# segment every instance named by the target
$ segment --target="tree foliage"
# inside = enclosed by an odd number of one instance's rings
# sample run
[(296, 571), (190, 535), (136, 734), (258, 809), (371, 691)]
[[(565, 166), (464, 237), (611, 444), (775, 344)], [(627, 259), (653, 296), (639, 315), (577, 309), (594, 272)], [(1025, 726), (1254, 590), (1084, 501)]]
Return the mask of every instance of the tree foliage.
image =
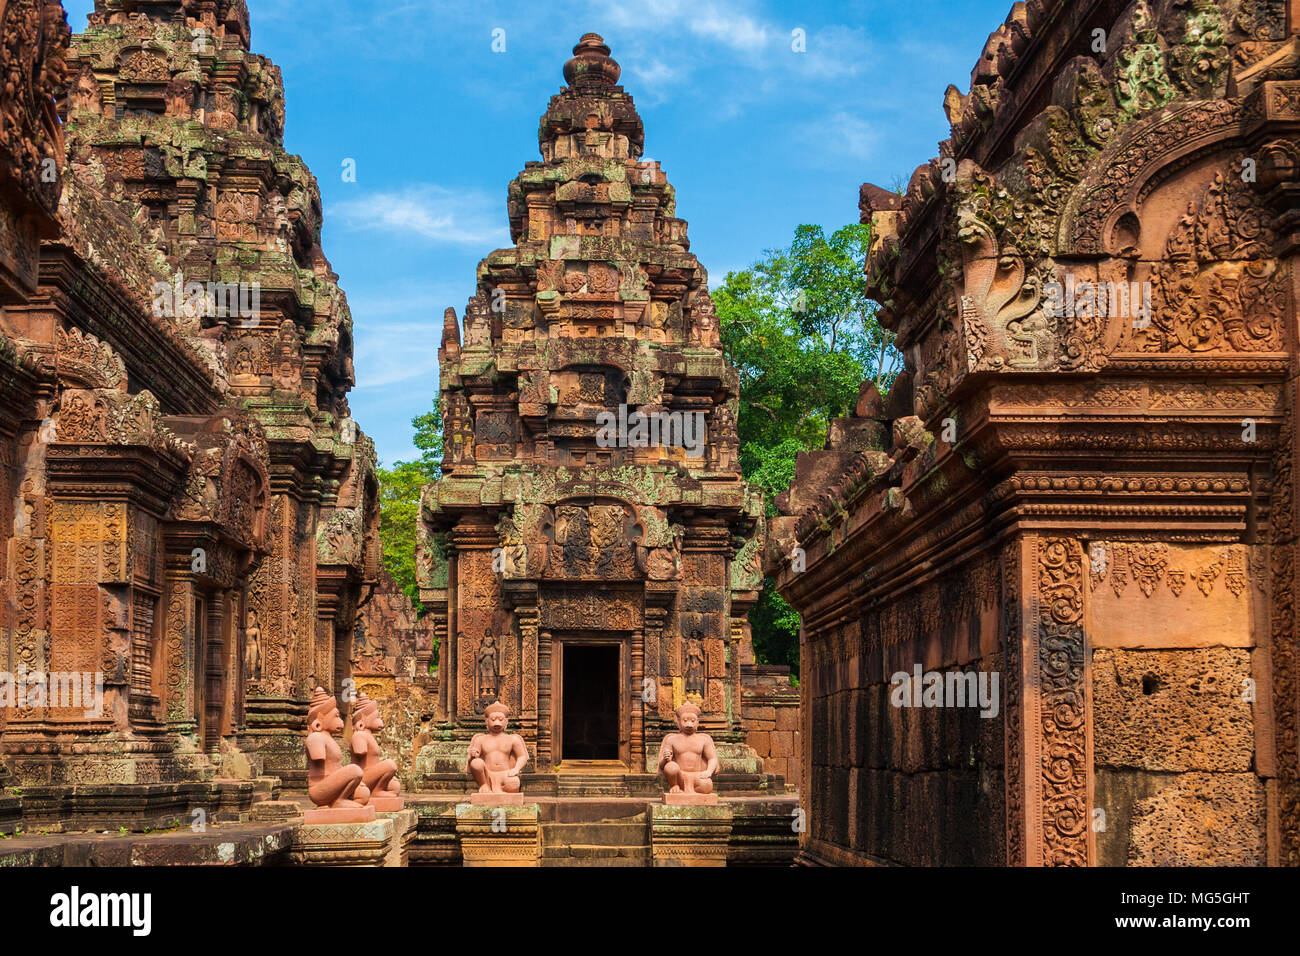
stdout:
[[(724, 349), (741, 376), (738, 423), (742, 470), (747, 480), (761, 488), (767, 498), (769, 517), (775, 514), (774, 500), (793, 480), (797, 453), (823, 447), (831, 420), (852, 413), (862, 380), (873, 379), (884, 394), (901, 367), (901, 355), (892, 347), (893, 335), (878, 324), (875, 305), (866, 296), (863, 268), (871, 234), (867, 225), (847, 225), (827, 237), (820, 226), (801, 225), (788, 248), (769, 251), (749, 269), (730, 273), (714, 295)], [(798, 615), (775, 591), (769, 579), (751, 616), (755, 650), (761, 662), (798, 666)]]
[(413, 418), (414, 444), (421, 454), (412, 462), (397, 461), (391, 469), (378, 467), (381, 514), (380, 535), (383, 546), (385, 567), (402, 590), (412, 601), (418, 614), (423, 614), (425, 610), (419, 599), (416, 577), (416, 556), (421, 486), (437, 481), (441, 474), (442, 444), (442, 418), (436, 402), (434, 409)]

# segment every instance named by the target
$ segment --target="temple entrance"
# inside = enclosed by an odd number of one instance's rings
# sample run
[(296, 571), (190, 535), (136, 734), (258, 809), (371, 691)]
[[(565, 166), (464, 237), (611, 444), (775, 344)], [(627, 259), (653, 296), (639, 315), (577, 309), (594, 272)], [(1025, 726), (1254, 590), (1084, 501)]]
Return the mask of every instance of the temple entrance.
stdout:
[(563, 647), (561, 709), (561, 740), (560, 759), (564, 761), (620, 760), (620, 685), (621, 647), (617, 644), (566, 643)]

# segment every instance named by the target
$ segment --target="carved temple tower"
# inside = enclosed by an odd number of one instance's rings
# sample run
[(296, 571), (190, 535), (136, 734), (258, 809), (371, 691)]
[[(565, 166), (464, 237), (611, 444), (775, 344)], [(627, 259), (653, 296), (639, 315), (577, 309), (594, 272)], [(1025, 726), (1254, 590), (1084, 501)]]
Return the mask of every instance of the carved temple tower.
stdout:
[[(126, 782), (272, 773), (293, 785), (305, 777), (300, 741), (310, 689), (319, 683), (338, 692), (348, 672), (357, 608), (379, 577), (378, 514), (373, 445), (352, 423), (345, 395), (353, 384), (351, 315), (320, 244), (321, 205), (316, 181), (302, 161), (283, 149), (284, 99), (279, 70), (249, 50), (249, 18), (244, 0), (97, 0), (87, 30), (58, 52), (58, 87), (48, 83), (45, 99), (64, 114), (58, 144), (36, 140), (57, 161), (58, 181), (44, 197), (46, 219), (61, 191), (60, 222), (50, 222), (26, 291), (2, 317), (27, 371), (0, 382), (8, 422), (2, 424), (6, 495), (17, 494), (13, 554), (35, 555), (30, 568), (14, 562), (5, 595), (19, 607), (34, 607), (29, 623), (18, 614), (7, 665), (105, 671), (111, 712), (93, 722), (54, 712), (13, 713), (1, 736), (16, 779), (25, 783)], [(68, 751), (93, 755), (74, 775)], [(63, 22), (58, 3), (47, 2), (47, 22)], [(83, 743), (88, 736), (109, 741), (100, 751)]]
[[(724, 757), (724, 773), (747, 774), (747, 785), (758, 784), (759, 762), (741, 740), (740, 663), (752, 661), (747, 614), (762, 584), (763, 499), (741, 480), (735, 421), (739, 378), (722, 353), (705, 271), (689, 250), (686, 222), (675, 217), (675, 194), (656, 162), (641, 161), (645, 131), (631, 98), (617, 83), (621, 71), (600, 36), (587, 34), (563, 69), (568, 87), (552, 98), (538, 130), (543, 162), (530, 162), (508, 189), (512, 246), (484, 258), (461, 326), (449, 308), (440, 353), (446, 453), (441, 481), (426, 487), (421, 510), (421, 595), (434, 612), (440, 639), (440, 740), (426, 747), (418, 766), (427, 786), (463, 788), (464, 740), (482, 726), (482, 708), (498, 697), (508, 705), (542, 775), (574, 769), (646, 772), (678, 702), (696, 699)], [(637, 412), (680, 432), (653, 443), (634, 438)], [(601, 426), (627, 417), (628, 441)]]

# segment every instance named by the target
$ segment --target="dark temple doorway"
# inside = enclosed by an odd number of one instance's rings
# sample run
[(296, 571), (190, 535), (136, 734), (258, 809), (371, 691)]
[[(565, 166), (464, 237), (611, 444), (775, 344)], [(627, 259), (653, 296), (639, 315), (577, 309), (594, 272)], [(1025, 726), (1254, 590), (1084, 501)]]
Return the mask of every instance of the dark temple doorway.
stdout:
[(618, 760), (620, 648), (616, 645), (593, 645), (567, 644), (564, 648), (562, 701), (562, 760)]

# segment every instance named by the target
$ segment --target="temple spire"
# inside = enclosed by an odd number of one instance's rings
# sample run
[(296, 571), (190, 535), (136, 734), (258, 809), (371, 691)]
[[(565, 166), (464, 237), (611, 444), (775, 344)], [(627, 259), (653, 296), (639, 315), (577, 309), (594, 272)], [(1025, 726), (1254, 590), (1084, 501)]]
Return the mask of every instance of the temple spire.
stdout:
[(616, 87), (621, 74), (621, 68), (617, 62), (610, 57), (610, 48), (599, 34), (589, 33), (584, 35), (573, 49), (574, 57), (566, 62), (563, 71), (564, 78), (570, 87), (584, 89), (596, 87)]
[(565, 63), (563, 71), (567, 86), (552, 98), (539, 127), (539, 147), (546, 162), (582, 155), (637, 161), (643, 153), (644, 132), (642, 123), (631, 97), (618, 84), (622, 68), (610, 56), (610, 48), (599, 34), (589, 33), (584, 35), (573, 49), (574, 56)]

